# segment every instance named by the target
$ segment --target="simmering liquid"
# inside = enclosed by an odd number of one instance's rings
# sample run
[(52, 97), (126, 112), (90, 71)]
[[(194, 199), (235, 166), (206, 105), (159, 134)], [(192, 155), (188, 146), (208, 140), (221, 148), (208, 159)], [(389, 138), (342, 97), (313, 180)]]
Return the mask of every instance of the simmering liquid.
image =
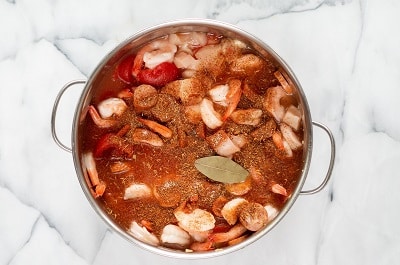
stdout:
[[(99, 116), (97, 121), (93, 112), (88, 112), (81, 125), (80, 143), (83, 154), (90, 154), (98, 179), (93, 178), (93, 171), (87, 170), (88, 183), (106, 213), (125, 230), (135, 235), (131, 223), (136, 222), (142, 230), (149, 233), (157, 239), (145, 243), (192, 251), (216, 249), (239, 242), (254, 233), (247, 225), (241, 209), (251, 203), (264, 206), (265, 216), (261, 228), (269, 223), (283, 207), (298, 183), (303, 165), (303, 135), (301, 109), (290, 81), (277, 67), (240, 41), (201, 32), (173, 34), (152, 42), (124, 57), (114, 66), (106, 70), (90, 105)], [(231, 184), (212, 180), (195, 168), (196, 159), (219, 155), (229, 158), (247, 170), (249, 174), (243, 182)], [(196, 231), (176, 212), (181, 212), (191, 223), (190, 216), (197, 208), (212, 215), (211, 228)], [(162, 239), (163, 229), (170, 223), (187, 234), (189, 238), (177, 243)], [(236, 198), (244, 199), (246, 203), (235, 209), (237, 217), (236, 222), (229, 221), (221, 212), (225, 205)], [(246, 226), (241, 233), (225, 240), (217, 240), (215, 234), (227, 233), (235, 226)], [(108, 106), (102, 105), (107, 99), (116, 99)], [(250, 211), (250, 222), (257, 222), (257, 216), (252, 216)], [(101, 115), (105, 108), (112, 115)], [(114, 109), (122, 109), (119, 114)], [(199, 222), (203, 222), (200, 217), (196, 217)]]

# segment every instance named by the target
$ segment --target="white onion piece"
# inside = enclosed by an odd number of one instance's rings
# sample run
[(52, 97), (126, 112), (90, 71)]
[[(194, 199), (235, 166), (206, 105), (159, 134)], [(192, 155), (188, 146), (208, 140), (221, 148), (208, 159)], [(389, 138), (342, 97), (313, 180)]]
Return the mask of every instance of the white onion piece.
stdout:
[(283, 117), (282, 121), (287, 124), (291, 127), (296, 131), (300, 128), (301, 117), (301, 113), (300, 110), (292, 105), (287, 109), (287, 110), (284, 116)]

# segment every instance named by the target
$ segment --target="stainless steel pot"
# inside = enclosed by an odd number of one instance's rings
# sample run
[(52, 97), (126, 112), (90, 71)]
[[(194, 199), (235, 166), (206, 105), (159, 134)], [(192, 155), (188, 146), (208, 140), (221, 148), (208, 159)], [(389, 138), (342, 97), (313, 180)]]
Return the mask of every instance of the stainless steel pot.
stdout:
[[(52, 113), (51, 126), (53, 139), (63, 149), (72, 153), (78, 179), (85, 194), (92, 207), (111, 229), (129, 241), (145, 249), (155, 253), (171, 257), (192, 259), (213, 257), (233, 252), (247, 246), (268, 233), (285, 216), (296, 200), (298, 196), (317, 193), (325, 187), (332, 173), (335, 156), (335, 145), (334, 138), (330, 130), (322, 124), (312, 121), (308, 104), (300, 84), (289, 67), (271, 48), (260, 40), (246, 32), (236, 27), (219, 21), (200, 19), (190, 19), (165, 23), (142, 31), (125, 40), (106, 56), (98, 65), (87, 81), (81, 80), (73, 81), (65, 85), (60, 91), (55, 101)], [(85, 180), (81, 162), (81, 148), (78, 139), (80, 134), (84, 133), (80, 127), (81, 116), (85, 114), (85, 108), (89, 105), (92, 98), (96, 93), (96, 84), (102, 79), (105, 69), (113, 65), (128, 52), (154, 39), (168, 34), (188, 31), (198, 31), (219, 33), (225, 36), (238, 39), (252, 47), (267, 59), (277, 64), (289, 77), (295, 86), (299, 104), (303, 111), (303, 121), (304, 137), (303, 158), (304, 162), (300, 179), (294, 192), (280, 213), (265, 227), (240, 243), (220, 250), (200, 253), (188, 253), (161, 247), (156, 247), (143, 243), (130, 235), (116, 224), (99, 205), (93, 197)], [(325, 177), (320, 185), (314, 189), (303, 191), (302, 187), (305, 182), (310, 164), (313, 145), (312, 125), (317, 126), (326, 132), (329, 137), (331, 150), (330, 163)], [(72, 128), (72, 147), (70, 148), (62, 143), (58, 138), (55, 127), (56, 114), (61, 97), (68, 88), (77, 84), (85, 84), (83, 91), (76, 107)]]

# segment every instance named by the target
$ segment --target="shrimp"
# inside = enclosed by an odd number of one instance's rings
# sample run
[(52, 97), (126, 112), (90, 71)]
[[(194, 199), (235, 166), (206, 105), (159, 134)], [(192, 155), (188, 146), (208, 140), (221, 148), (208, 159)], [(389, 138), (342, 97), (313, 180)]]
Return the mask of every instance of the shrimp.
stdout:
[(234, 143), (226, 132), (222, 130), (218, 131), (212, 135), (207, 137), (206, 139), (209, 145), (213, 148), (216, 153), (222, 156), (229, 157), (230, 157), (235, 153), (240, 151), (240, 148), (234, 144)]
[(102, 136), (98, 141), (95, 148), (94, 153), (93, 153), (95, 157), (100, 157), (104, 155), (107, 151), (112, 150), (117, 156), (132, 157), (134, 150), (134, 148), (132, 144), (128, 142), (125, 138), (123, 138), (117, 134), (111, 133), (107, 133)]
[(210, 235), (209, 238), (210, 241), (216, 243), (222, 243), (227, 242), (240, 237), (241, 236), (247, 231), (246, 227), (244, 226), (240, 223), (238, 223), (229, 230), (230, 231), (219, 233), (215, 233)]
[(288, 196), (287, 190), (281, 185), (277, 183), (273, 183), (271, 186), (271, 190), (273, 193), (282, 195), (286, 197), (287, 196)]
[(292, 129), (291, 127), (284, 123), (281, 123), (280, 128), (283, 138), (284, 138), (292, 150), (296, 150), (302, 147), (302, 141), (301, 143), (298, 137)]
[(247, 193), (251, 190), (252, 186), (252, 178), (253, 177), (249, 176), (245, 179), (245, 181), (237, 183), (226, 183), (225, 186), (226, 190), (230, 193), (234, 195), (243, 195)]
[(256, 126), (261, 122), (262, 110), (260, 109), (255, 109), (252, 108), (248, 109), (243, 109), (234, 111), (231, 115), (230, 118), (237, 124), (247, 125)]
[(234, 239), (231, 240), (227, 242), (229, 246), (235, 245), (240, 243), (244, 241), (244, 240), (248, 238), (248, 235), (244, 234), (246, 235), (243, 235)]
[(273, 141), (275, 145), (278, 149), (279, 150), (284, 152), (285, 156), (289, 158), (293, 157), (293, 152), (287, 141), (283, 138), (282, 133), (278, 131), (277, 131), (273, 133), (272, 138)]
[(143, 242), (151, 245), (156, 246), (160, 245), (160, 242), (158, 238), (153, 234), (149, 232), (146, 228), (141, 226), (135, 221), (134, 220), (131, 224), (129, 229), (128, 232), (129, 233), (134, 237), (139, 240)]
[(82, 155), (82, 167), (85, 173), (87, 173), (88, 174), (84, 174), (87, 182), (89, 184), (90, 182), (90, 190), (92, 194), (95, 198), (97, 198), (103, 195), (106, 188), (106, 184), (102, 181), (99, 180), (98, 171), (97, 173), (96, 164), (93, 155), (91, 152), (89, 152)]
[(197, 208), (190, 212), (191, 213), (186, 213), (186, 212), (179, 208), (173, 213), (178, 221), (178, 225), (183, 229), (186, 231), (203, 232), (213, 229), (215, 225), (215, 219), (213, 215), (207, 211)]
[(120, 116), (125, 112), (128, 107), (124, 100), (117, 98), (112, 97), (102, 101), (98, 104), (97, 109), (92, 105), (90, 105), (88, 111), (93, 121), (98, 127), (103, 128), (109, 128), (114, 126), (119, 122), (116, 120), (111, 118), (115, 116)]
[(233, 72), (246, 74), (247, 73), (256, 71), (262, 68), (263, 64), (263, 60), (259, 57), (253, 54), (246, 54), (241, 56), (232, 63), (231, 69)]
[(222, 215), (221, 211), (224, 205), (228, 202), (227, 198), (221, 195), (214, 201), (212, 206), (212, 210), (215, 216), (220, 217), (222, 217)]
[(166, 138), (171, 138), (172, 136), (172, 130), (165, 126), (158, 123), (154, 121), (140, 118), (137, 119), (141, 122), (141, 123), (145, 125), (151, 130), (154, 132), (155, 132)]
[(184, 105), (193, 105), (197, 104), (201, 102), (205, 94), (205, 90), (200, 79), (194, 78), (186, 78), (188, 79), (176, 80), (169, 83), (164, 87), (162, 92), (164, 92), (173, 96), (177, 99), (180, 99)]
[(103, 119), (97, 111), (95, 107), (91, 105), (90, 105), (88, 109), (88, 111), (94, 123), (100, 128), (109, 128), (114, 126), (118, 124), (118, 121), (113, 119)]
[(292, 85), (288, 82), (287, 81), (283, 75), (280, 71), (275, 71), (277, 72), (274, 72), (275, 77), (276, 77), (282, 86), (285, 91), (289, 94), (293, 94), (294, 89)]
[(259, 169), (257, 169), (252, 166), (251, 166), (249, 170), (250, 176), (252, 180), (253, 181), (258, 184), (262, 183), (264, 179), (264, 177)]
[(124, 100), (117, 98), (112, 97), (104, 100), (99, 103), (97, 107), (98, 111), (100, 115), (103, 119), (112, 117), (113, 116), (119, 116), (123, 114), (128, 107)]
[(165, 39), (159, 39), (161, 40), (156, 40), (146, 45), (140, 49), (135, 58), (132, 69), (132, 76), (137, 77), (143, 66), (143, 62), (145, 65), (145, 67), (152, 69), (158, 65), (164, 62), (173, 62), (174, 56), (177, 50), (177, 46), (171, 43)]
[(226, 111), (221, 119), (224, 121), (229, 117), (236, 108), (240, 100), (242, 92), (241, 85), (241, 81), (237, 79), (233, 79), (228, 82), (228, 84), (218, 85), (209, 90), (208, 92), (213, 102), (222, 106), (226, 107)]
[(200, 110), (202, 119), (206, 126), (211, 129), (215, 129), (219, 127), (223, 124), (222, 118), (220, 114), (214, 110), (213, 103), (209, 99), (205, 98), (201, 102), (200, 106)]
[(222, 106), (227, 107), (228, 105), (227, 99), (227, 95), (229, 90), (229, 86), (226, 84), (222, 85), (218, 85), (209, 90), (208, 92), (213, 102)]
[(212, 65), (212, 62), (216, 63), (217, 66), (221, 62), (223, 62), (224, 58), (220, 58), (223, 53), (222, 45), (218, 44), (215, 45), (207, 45), (202, 47), (198, 50), (196, 51), (195, 56), (197, 59), (201, 61), (205, 68), (207, 68), (207, 66)]
[(156, 147), (159, 147), (164, 145), (164, 143), (160, 137), (156, 134), (146, 129), (138, 128), (137, 128), (133, 131), (132, 136), (133, 140), (136, 142), (149, 144)]
[(207, 237), (211, 234), (211, 230), (207, 230), (205, 231), (188, 231), (189, 235), (191, 236), (194, 241), (199, 242), (204, 242), (209, 238)]
[(285, 113), (285, 109), (280, 103), (280, 99), (288, 94), (283, 90), (281, 86), (275, 86), (277, 87), (272, 87), (268, 88), (264, 101), (264, 109), (270, 113), (275, 119), (277, 122), (281, 122), (282, 119)]
[(239, 216), (240, 223), (248, 230), (253, 231), (257, 231), (263, 227), (268, 223), (268, 214), (266, 210), (262, 205), (258, 203), (251, 202), (247, 204), (242, 208), (242, 209)]
[(133, 199), (143, 198), (150, 197), (152, 196), (152, 192), (148, 185), (140, 183), (134, 183), (129, 186), (129, 187), (125, 189), (124, 198), (124, 200)]
[(174, 63), (178, 68), (186, 70), (192, 70), (196, 71), (199, 65), (199, 61), (196, 59), (190, 54), (186, 52), (182, 51), (181, 51), (177, 53), (174, 58)]
[(168, 224), (163, 228), (162, 233), (160, 238), (163, 245), (173, 246), (176, 248), (180, 249), (184, 249), (188, 247), (189, 246), (191, 242), (191, 238), (189, 234), (184, 230), (178, 226), (172, 224)]
[(123, 89), (117, 94), (118, 98), (124, 99), (128, 99), (132, 98), (133, 94), (132, 90), (130, 88), (127, 88)]
[(229, 90), (226, 96), (227, 104), (227, 108), (222, 118), (224, 122), (232, 113), (236, 108), (240, 100), (242, 92), (241, 85), (241, 81), (237, 79), (233, 79), (228, 82), (229, 88)]
[(237, 222), (239, 215), (240, 212), (244, 205), (245, 205), (249, 202), (246, 199), (238, 197), (231, 200), (226, 203), (223, 207), (221, 211), (221, 213), (223, 217), (228, 223), (228, 224), (233, 225)]
[(206, 251), (213, 250), (214, 249), (213, 244), (213, 242), (209, 241), (205, 241), (207, 242), (193, 242), (190, 246), (190, 250), (194, 251), (198, 251), (198, 252), (202, 251)]

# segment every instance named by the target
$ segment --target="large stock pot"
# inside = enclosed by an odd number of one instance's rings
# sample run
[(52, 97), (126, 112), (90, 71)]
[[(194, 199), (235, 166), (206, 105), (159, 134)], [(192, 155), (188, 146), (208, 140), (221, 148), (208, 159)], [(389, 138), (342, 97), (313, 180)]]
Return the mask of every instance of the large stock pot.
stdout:
[[(56, 98), (52, 115), (52, 134), (55, 141), (61, 148), (72, 153), (77, 176), (83, 191), (92, 207), (103, 221), (114, 231), (129, 241), (145, 249), (155, 253), (171, 257), (192, 259), (213, 257), (233, 252), (249, 245), (264, 236), (281, 221), (300, 195), (317, 193), (325, 187), (331, 175), (334, 163), (335, 151), (334, 139), (329, 129), (322, 124), (312, 121), (308, 103), (300, 84), (289, 67), (269, 46), (257, 38), (234, 26), (218, 21), (199, 19), (189, 19), (166, 23), (147, 29), (136, 34), (124, 41), (103, 58), (87, 80), (78, 80), (70, 82), (63, 87)], [(134, 237), (119, 226), (99, 204), (98, 199), (94, 198), (88, 185), (82, 163), (81, 143), (80, 138), (85, 132), (81, 127), (81, 121), (87, 110), (92, 98), (96, 96), (98, 84), (103, 80), (105, 72), (128, 52), (154, 39), (171, 33), (186, 32), (192, 31), (212, 32), (240, 40), (257, 51), (260, 55), (276, 64), (290, 79), (294, 85), (301, 110), (302, 108), (302, 126), (304, 131), (303, 148), (303, 164), (300, 179), (295, 189), (283, 208), (276, 217), (263, 228), (252, 235), (241, 243), (215, 251), (199, 252), (186, 252), (147, 244)], [(320, 185), (313, 189), (304, 191), (302, 189), (305, 182), (310, 164), (313, 145), (313, 125), (323, 129), (328, 135), (330, 140), (331, 154), (330, 164), (325, 177)], [(56, 114), (60, 99), (65, 91), (70, 87), (79, 84), (84, 84), (84, 88), (76, 107), (72, 128), (71, 140), (72, 144), (71, 148), (63, 144), (57, 136), (55, 126)]]

